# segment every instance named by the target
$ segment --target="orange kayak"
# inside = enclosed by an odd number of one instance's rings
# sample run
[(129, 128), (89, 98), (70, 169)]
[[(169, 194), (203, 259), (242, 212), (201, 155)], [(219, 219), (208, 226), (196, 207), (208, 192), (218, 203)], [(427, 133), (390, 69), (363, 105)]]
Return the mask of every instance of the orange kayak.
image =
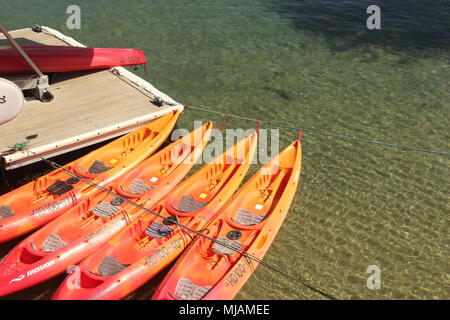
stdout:
[(255, 270), (258, 265), (255, 261), (237, 250), (245, 250), (249, 255), (258, 259), (262, 259), (269, 248), (283, 222), (295, 194), (299, 180), (301, 167), (301, 146), (299, 141), (295, 141), (261, 169), (235, 194), (208, 226), (204, 233), (213, 239), (199, 236), (183, 254), (166, 276), (155, 292), (152, 299), (226, 300), (233, 299)]
[(144, 207), (152, 207), (173, 189), (185, 176), (193, 166), (201, 154), (208, 141), (212, 128), (212, 121), (199, 128), (163, 149), (117, 180), (112, 184), (106, 187), (107, 192), (101, 192), (86, 198), (75, 207), (71, 209), (25, 239), (8, 254), (0, 264), (0, 295), (5, 295), (23, 289), (41, 282), (66, 271), (68, 267), (76, 264), (100, 248), (128, 225), (145, 212)]
[[(0, 197), (0, 244), (30, 232), (47, 223), (76, 205), (84, 198), (97, 194), (99, 189), (93, 188), (87, 183), (65, 172), (61, 169), (57, 169), (48, 174), (41, 177)], [(157, 150), (170, 134), (176, 123), (180, 113), (179, 111), (174, 111), (166, 115), (90, 153), (64, 166), (64, 169), (72, 172), (90, 181), (103, 186), (110, 183), (137, 165)]]
[(53, 299), (80, 299), (84, 300), (93, 299), (122, 299), (140, 287), (176, 259), (192, 240), (196, 234), (187, 230), (180, 229), (174, 222), (176, 221), (195, 230), (202, 230), (219, 209), (232, 195), (242, 181), (249, 167), (256, 150), (257, 140), (257, 134), (253, 133), (233, 146), (181, 184), (168, 196), (152, 209), (159, 217), (150, 213), (143, 214), (133, 223), (99, 250), (81, 263), (78, 269), (74, 269), (54, 295)]

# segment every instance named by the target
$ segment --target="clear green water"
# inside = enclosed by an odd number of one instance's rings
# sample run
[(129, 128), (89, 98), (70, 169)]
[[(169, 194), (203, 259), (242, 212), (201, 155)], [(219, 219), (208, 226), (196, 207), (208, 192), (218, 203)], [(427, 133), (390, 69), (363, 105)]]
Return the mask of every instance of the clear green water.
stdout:
[[(345, 1), (342, 5), (330, 0), (280, 1), (259, 0), (127, 1), (76, 1), (82, 11), (82, 30), (67, 30), (65, 9), (75, 1), (1, 1), (0, 22), (10, 29), (27, 27), (36, 23), (57, 29), (89, 46), (106, 47), (133, 47), (143, 49), (149, 59), (150, 81), (157, 87), (182, 103), (262, 119), (388, 142), (449, 152), (450, 70), (450, 1), (379, 1), (382, 12), (382, 30), (369, 32), (365, 27), (367, 1)], [(265, 260), (323, 290), (341, 299), (449, 299), (449, 157), (350, 142), (306, 133), (303, 144), (303, 167), (300, 187), (287, 218)], [(261, 266), (238, 295), (239, 299), (315, 299), (321, 297), (312, 291)], [(25, 292), (16, 294), (12, 298), (45, 298), (61, 282), (59, 278)], [(370, 290), (366, 287), (367, 267), (374, 264), (381, 268), (381, 290)], [(221, 121), (220, 117), (190, 110), (180, 122), (179, 127), (189, 126), (194, 119)], [(297, 137), (297, 132), (281, 130), (281, 148)], [(227, 126), (246, 128), (255, 124), (232, 119)], [(14, 244), (0, 246), (1, 253), (6, 253)]]

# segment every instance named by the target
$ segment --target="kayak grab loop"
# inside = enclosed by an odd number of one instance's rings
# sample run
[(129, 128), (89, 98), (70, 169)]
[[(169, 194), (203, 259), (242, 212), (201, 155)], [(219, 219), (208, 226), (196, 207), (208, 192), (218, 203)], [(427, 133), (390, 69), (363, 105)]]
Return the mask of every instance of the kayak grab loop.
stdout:
[(229, 114), (225, 114), (220, 125), (219, 126), (214, 128), (214, 129), (221, 130), (223, 129), (226, 124), (227, 120), (230, 116)]
[(299, 133), (298, 141), (299, 140), (301, 142), (302, 142), (303, 134), (303, 128), (300, 128)]
[(180, 117), (187, 111), (190, 106), (187, 104), (185, 105), (184, 105), (182, 113), (181, 112)]

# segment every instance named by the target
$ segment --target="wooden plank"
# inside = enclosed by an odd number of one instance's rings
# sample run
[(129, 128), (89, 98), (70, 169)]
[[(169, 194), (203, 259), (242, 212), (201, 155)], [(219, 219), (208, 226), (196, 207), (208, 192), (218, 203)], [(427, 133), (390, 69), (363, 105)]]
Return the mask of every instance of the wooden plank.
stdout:
[[(150, 102), (155, 96), (150, 92), (146, 91), (125, 77), (114, 74), (109, 70), (89, 71), (60, 73), (51, 85), (51, 91), (56, 98), (48, 103), (43, 103), (37, 100), (27, 101), (18, 117), (10, 122), (0, 126), (0, 154), (6, 151), (15, 144), (25, 142), (27, 136), (38, 134), (37, 138), (30, 141), (28, 146), (32, 150), (40, 150), (41, 155), (52, 156), (87, 145), (95, 143), (127, 132), (134, 128), (138, 122), (143, 124), (180, 106), (166, 106), (159, 107)], [(67, 45), (67, 43), (45, 32), (36, 33), (29, 29), (14, 30), (10, 33), (20, 44), (49, 45)], [(19, 152), (12, 155), (4, 155), (7, 168), (12, 168), (39, 160), (24, 152)], [(5, 45), (5, 38), (0, 36), (0, 45)]]
[[(9, 32), (20, 45), (49, 45), (68, 46), (65, 42), (53, 36), (43, 32), (39, 33), (34, 32), (30, 28), (22, 29)], [(9, 46), (9, 43), (4, 35), (0, 33), (0, 45), (5, 45)]]

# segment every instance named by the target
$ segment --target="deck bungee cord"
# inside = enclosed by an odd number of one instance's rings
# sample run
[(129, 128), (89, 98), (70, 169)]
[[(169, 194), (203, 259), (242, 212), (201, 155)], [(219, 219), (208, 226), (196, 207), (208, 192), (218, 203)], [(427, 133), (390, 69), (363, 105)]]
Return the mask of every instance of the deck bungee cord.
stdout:
[[(191, 237), (192, 236), (186, 232), (190, 232), (198, 236), (206, 238), (208, 240), (241, 254), (245, 257), (252, 260), (281, 275), (300, 284), (309, 289), (321, 295), (326, 298), (333, 300), (337, 300), (337, 298), (332, 295), (314, 287), (297, 277), (293, 276), (271, 264), (264, 261), (249, 253), (245, 250), (240, 249), (219, 241), (203, 233), (202, 230), (196, 230), (188, 226), (181, 224), (178, 219), (178, 216), (174, 216), (177, 218), (172, 221), (178, 228), (184, 229), (184, 233)], [(119, 194), (93, 182), (78, 174), (69, 170), (55, 162), (38, 155), (34, 152), (27, 148), (27, 146), (21, 146), (23, 150), (37, 157), (55, 169), (58, 169), (71, 176), (80, 180), (105, 193), (113, 196), (135, 207), (158, 217), (164, 219), (165, 217), (131, 200), (124, 197)]]
[(411, 146), (407, 146), (389, 143), (367, 139), (344, 135), (337, 134), (319, 130), (299, 127), (296, 127), (292, 125), (283, 123), (275, 122), (267, 120), (262, 120), (235, 115), (198, 107), (187, 105), (186, 104), (185, 109), (192, 109), (204, 112), (206, 112), (223, 116), (223, 122), (226, 122), (228, 118), (234, 118), (243, 120), (247, 121), (265, 123), (272, 126), (294, 130), (309, 133), (353, 141), (365, 143), (374, 144), (386, 147), (390, 147), (410, 151), (414, 151), (427, 153), (446, 156), (450, 156), (450, 153), (448, 152), (439, 151), (416, 147)]

